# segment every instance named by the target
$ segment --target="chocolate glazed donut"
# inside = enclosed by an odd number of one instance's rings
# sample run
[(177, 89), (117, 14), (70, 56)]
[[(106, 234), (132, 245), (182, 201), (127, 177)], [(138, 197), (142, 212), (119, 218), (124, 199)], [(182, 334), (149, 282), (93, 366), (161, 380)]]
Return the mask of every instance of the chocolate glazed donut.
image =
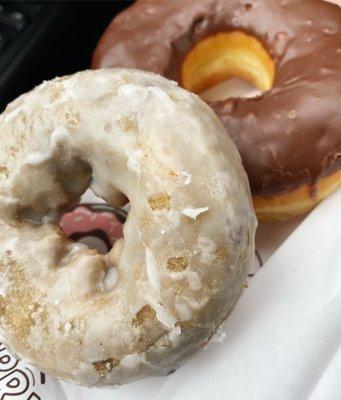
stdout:
[(138, 1), (114, 19), (101, 39), (94, 54), (92, 67), (96, 68), (117, 66), (138, 68), (155, 72), (177, 81), (188, 90), (198, 93), (232, 76), (238, 76), (248, 80), (263, 91), (261, 95), (253, 98), (230, 98), (209, 103), (225, 125), (240, 151), (249, 178), (256, 210), (261, 219), (284, 219), (307, 211), (339, 185), (341, 180), (341, 10), (338, 6), (321, 1), (240, 0), (172, 1), (153, 0), (149, 1)]

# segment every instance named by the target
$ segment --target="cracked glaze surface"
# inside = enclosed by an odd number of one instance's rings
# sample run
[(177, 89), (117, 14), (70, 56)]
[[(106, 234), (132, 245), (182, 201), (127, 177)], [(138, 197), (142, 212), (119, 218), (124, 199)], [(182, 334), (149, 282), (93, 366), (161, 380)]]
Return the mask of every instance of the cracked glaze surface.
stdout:
[[(14, 353), (56, 377), (87, 385), (116, 385), (152, 375), (164, 375), (181, 365), (190, 354), (205, 344), (232, 309), (240, 294), (254, 248), (255, 218), (251, 204), (248, 183), (236, 149), (218, 118), (198, 97), (185, 91), (166, 79), (152, 74), (133, 70), (114, 69), (82, 72), (44, 83), (11, 103), (0, 117), (1, 156), (0, 181), (0, 337)], [(119, 241), (108, 254), (102, 255), (81, 245), (68, 241), (58, 226), (58, 216), (65, 206), (76, 201), (88, 186), (109, 203), (116, 205), (124, 192), (132, 205), (124, 229), (124, 239)]]

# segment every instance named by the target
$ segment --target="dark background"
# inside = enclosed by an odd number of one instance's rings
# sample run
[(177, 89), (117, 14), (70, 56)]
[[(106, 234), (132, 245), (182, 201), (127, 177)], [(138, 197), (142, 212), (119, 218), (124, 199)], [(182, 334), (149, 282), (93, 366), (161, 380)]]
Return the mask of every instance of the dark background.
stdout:
[(117, 1), (0, 1), (0, 112), (13, 99), (45, 80), (89, 68), (93, 51), (101, 35), (111, 20), (117, 13), (130, 5), (132, 1), (127, 0)]

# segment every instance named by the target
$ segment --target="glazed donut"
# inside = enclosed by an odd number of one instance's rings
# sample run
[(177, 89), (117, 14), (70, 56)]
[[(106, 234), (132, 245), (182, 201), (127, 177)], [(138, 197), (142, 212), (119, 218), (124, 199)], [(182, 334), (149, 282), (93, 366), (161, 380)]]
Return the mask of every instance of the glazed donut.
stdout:
[(238, 148), (249, 179), (257, 216), (262, 219), (285, 219), (307, 211), (339, 185), (341, 181), (341, 115), (339, 108), (341, 97), (341, 10), (338, 6), (321, 1), (273, 0), (207, 0), (187, 2), (154, 0), (150, 1), (138, 1), (114, 19), (101, 39), (93, 57), (93, 68), (112, 66), (133, 67), (155, 72), (177, 81), (188, 90), (198, 93), (233, 76), (247, 79), (263, 92), (260, 96), (249, 98), (232, 98), (208, 103), (221, 119)]
[[(55, 377), (90, 386), (116, 385), (151, 375), (164, 375), (175, 369), (207, 341), (228, 315), (240, 295), (254, 249), (255, 219), (247, 179), (239, 154), (220, 121), (204, 102), (166, 79), (147, 72), (114, 69), (84, 72), (46, 82), (14, 101), (0, 117), (1, 153), (0, 194), (0, 337), (15, 354)], [(124, 236), (105, 256), (83, 245), (70, 242), (57, 225), (60, 212), (76, 200), (90, 186), (99, 197), (114, 205), (118, 193), (124, 193), (130, 201), (131, 207), (124, 229)]]

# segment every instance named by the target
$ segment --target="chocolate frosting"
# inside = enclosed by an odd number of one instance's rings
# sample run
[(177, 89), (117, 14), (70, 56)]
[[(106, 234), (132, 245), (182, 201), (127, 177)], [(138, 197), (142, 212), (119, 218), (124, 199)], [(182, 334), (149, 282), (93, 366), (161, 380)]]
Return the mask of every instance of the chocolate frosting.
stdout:
[(186, 55), (200, 40), (217, 32), (236, 30), (244, 31), (260, 39), (276, 63), (276, 74), (273, 88), (254, 98), (233, 98), (209, 103), (223, 122), (239, 149), (248, 175), (253, 194), (272, 195), (294, 189), (304, 184), (313, 184), (321, 177), (330, 175), (341, 167), (341, 7), (321, 1), (298, 0), (263, 0), (243, 1), (239, 0), (171, 1), (152, 0), (148, 1), (138, 1), (114, 19), (101, 39), (93, 57), (93, 68), (120, 66), (143, 69), (161, 74), (180, 83), (180, 66)]

